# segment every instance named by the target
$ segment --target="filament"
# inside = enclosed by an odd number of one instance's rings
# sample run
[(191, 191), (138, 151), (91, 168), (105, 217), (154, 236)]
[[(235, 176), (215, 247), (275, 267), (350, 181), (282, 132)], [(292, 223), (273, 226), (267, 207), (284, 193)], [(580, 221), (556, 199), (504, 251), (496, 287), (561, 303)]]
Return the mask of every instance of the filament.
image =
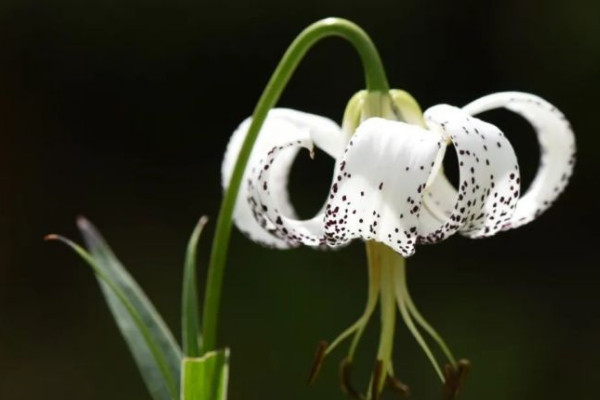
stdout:
[(404, 258), (397, 256), (394, 257), (396, 267), (395, 280), (396, 298), (401, 315), (407, 327), (428, 358), (442, 382), (446, 382), (441, 369), (435, 357), (415, 325), (407, 306), (406, 295), (406, 276)]

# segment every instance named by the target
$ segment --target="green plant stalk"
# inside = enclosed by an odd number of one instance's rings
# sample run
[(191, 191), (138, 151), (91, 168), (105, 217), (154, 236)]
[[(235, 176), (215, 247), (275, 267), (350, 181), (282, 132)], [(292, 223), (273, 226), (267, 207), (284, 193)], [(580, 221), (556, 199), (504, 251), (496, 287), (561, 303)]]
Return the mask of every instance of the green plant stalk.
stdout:
[(358, 53), (364, 69), (367, 91), (385, 94), (389, 91), (387, 79), (380, 57), (375, 46), (369, 37), (360, 27), (349, 21), (337, 18), (328, 18), (309, 25), (291, 44), (278, 65), (261, 96), (253, 113), (252, 122), (238, 157), (228, 188), (225, 193), (219, 213), (212, 247), (206, 286), (203, 315), (203, 353), (216, 349), (216, 339), (223, 278), (232, 226), (232, 216), (238, 192), (251, 151), (268, 112), (277, 102), (290, 78), (304, 56), (312, 46), (326, 37), (337, 36), (349, 41)]
[(229, 368), (228, 369), (229, 350), (225, 349), (217, 352), (210, 352), (201, 357), (195, 358), (184, 357), (182, 361), (181, 400), (226, 400), (228, 388)]

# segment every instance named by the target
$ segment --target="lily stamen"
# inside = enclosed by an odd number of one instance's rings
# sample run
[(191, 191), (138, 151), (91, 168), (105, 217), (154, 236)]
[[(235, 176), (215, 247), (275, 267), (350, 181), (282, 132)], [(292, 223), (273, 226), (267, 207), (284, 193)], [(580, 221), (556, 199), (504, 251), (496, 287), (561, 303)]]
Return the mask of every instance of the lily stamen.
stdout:
[(391, 375), (387, 375), (386, 380), (386, 385), (393, 390), (399, 394), (405, 397), (411, 396), (410, 395), (410, 390), (409, 386), (405, 384), (398, 379)]
[(454, 400), (460, 393), (463, 389), (471, 367), (470, 362), (464, 359), (459, 361), (456, 367), (447, 363), (444, 369), (445, 383), (443, 390), (442, 399), (445, 400)]
[(316, 379), (320, 371), (325, 358), (328, 345), (327, 341), (321, 341), (318, 346), (315, 355), (311, 369), (308, 379), (308, 384), (312, 384)]
[[(395, 282), (396, 298), (401, 315), (407, 327), (426, 355), (443, 384), (445, 380), (444, 375), (435, 357), (424, 339), (413, 322), (413, 316), (411, 312), (409, 312), (407, 299), (406, 270), (404, 259), (393, 253), (391, 256), (396, 268), (395, 273)], [(455, 366), (452, 355), (444, 344), (444, 346), (450, 355), (451, 365)], [(421, 321), (425, 321), (424, 320), (421, 316)], [(435, 336), (439, 337), (436, 332)]]
[(351, 397), (358, 400), (365, 400), (365, 396), (361, 394), (358, 390), (356, 390), (352, 384), (351, 376), (352, 366), (352, 361), (346, 357), (340, 364), (340, 383), (342, 391), (347, 394)]
[(379, 399), (383, 384), (385, 382), (384, 378), (388, 375), (385, 374), (384, 368), (385, 368), (383, 360), (377, 360), (374, 367), (372, 380), (371, 385), (370, 400), (377, 400)]
[[(437, 331), (427, 322), (413, 303), (406, 281), (406, 275), (403, 280), (404, 286), (402, 292), (404, 299), (403, 299), (409, 313), (416, 322), (438, 345), (444, 354), (453, 366), (458, 366), (457, 362), (451, 351)], [(404, 274), (406, 274), (406, 266), (404, 269)]]
[(367, 247), (368, 270), (369, 278), (368, 295), (365, 310), (359, 319), (353, 324), (339, 335), (328, 347), (326, 351), (326, 355), (331, 352), (340, 344), (350, 336), (354, 334), (353, 340), (348, 353), (348, 358), (352, 360), (357, 346), (362, 334), (372, 315), (377, 305), (381, 282), (380, 283), (381, 270), (378, 265), (373, 265), (368, 245)]

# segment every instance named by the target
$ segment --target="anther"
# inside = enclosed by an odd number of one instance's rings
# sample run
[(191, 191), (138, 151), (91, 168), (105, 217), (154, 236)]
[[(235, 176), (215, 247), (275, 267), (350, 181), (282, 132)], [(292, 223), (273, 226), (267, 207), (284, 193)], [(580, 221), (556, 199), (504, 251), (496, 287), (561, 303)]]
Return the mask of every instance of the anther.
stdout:
[(399, 394), (404, 397), (409, 397), (410, 395), (410, 390), (409, 386), (405, 384), (393, 376), (388, 374), (386, 380), (386, 385), (393, 390)]
[(328, 343), (323, 340), (318, 344), (312, 365), (307, 382), (310, 386), (316, 379), (321, 369), (324, 360), (326, 355), (326, 351), (328, 347)]
[(373, 376), (371, 388), (371, 400), (379, 400), (381, 391), (381, 386), (383, 371), (383, 360), (377, 360), (373, 372)]
[(458, 380), (456, 390), (457, 395), (461, 393), (464, 388), (467, 379), (470, 372), (471, 366), (470, 361), (466, 359), (462, 359), (458, 361)]
[(470, 371), (471, 365), (469, 361), (465, 359), (459, 360), (456, 368), (448, 363), (444, 369), (445, 383), (442, 398), (444, 400), (454, 400), (464, 388), (466, 380)]
[(364, 396), (353, 387), (351, 383), (351, 375), (352, 363), (349, 358), (345, 358), (342, 362), (340, 366), (340, 382), (342, 391), (347, 394), (351, 397), (358, 400), (366, 400)]

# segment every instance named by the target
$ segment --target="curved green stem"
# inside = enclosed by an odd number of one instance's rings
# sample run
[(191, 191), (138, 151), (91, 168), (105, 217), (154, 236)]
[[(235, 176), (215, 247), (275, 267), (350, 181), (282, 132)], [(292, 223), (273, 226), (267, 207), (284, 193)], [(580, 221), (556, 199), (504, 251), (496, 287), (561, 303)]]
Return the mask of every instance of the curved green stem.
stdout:
[(365, 73), (366, 85), (369, 92), (387, 93), (389, 89), (385, 72), (377, 50), (369, 37), (360, 27), (349, 21), (337, 18), (328, 18), (310, 25), (297, 37), (287, 50), (268, 83), (254, 110), (252, 122), (240, 152), (227, 190), (221, 205), (212, 247), (204, 302), (203, 323), (203, 352), (216, 349), (216, 337), (223, 277), (232, 223), (232, 214), (245, 168), (255, 141), (268, 112), (277, 102), (283, 90), (299, 63), (310, 48), (323, 38), (334, 36), (340, 37), (350, 42), (359, 54)]

